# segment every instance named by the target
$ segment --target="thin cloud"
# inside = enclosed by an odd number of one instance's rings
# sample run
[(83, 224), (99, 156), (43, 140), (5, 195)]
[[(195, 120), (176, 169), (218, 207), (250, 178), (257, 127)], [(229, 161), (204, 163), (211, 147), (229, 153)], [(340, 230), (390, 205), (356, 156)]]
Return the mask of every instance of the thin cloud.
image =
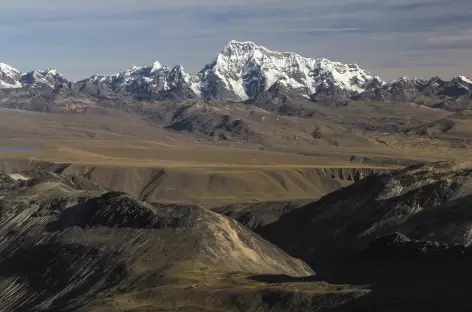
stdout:
[(448, 76), (461, 74), (470, 75), (467, 54), (472, 52), (469, 31), (472, 27), (472, 0), (403, 0), (391, 1), (357, 0), (262, 0), (255, 2), (251, 0), (176, 0), (172, 1), (156, 0), (67, 0), (34, 0), (12, 1), (0, 0), (0, 40), (6, 44), (2, 48), (2, 61), (24, 70), (41, 67), (57, 67), (60, 71), (74, 79), (82, 78), (95, 73), (112, 73), (132, 66), (149, 64), (155, 60), (171, 65), (180, 64), (191, 71), (198, 71), (217, 54), (230, 39), (250, 40), (273, 49), (296, 52), (304, 56), (324, 57), (345, 62), (354, 62), (386, 79), (394, 79), (398, 73), (396, 67), (406, 71), (404, 75), (418, 76), (428, 71), (423, 69), (432, 64), (441, 64), (441, 74)]

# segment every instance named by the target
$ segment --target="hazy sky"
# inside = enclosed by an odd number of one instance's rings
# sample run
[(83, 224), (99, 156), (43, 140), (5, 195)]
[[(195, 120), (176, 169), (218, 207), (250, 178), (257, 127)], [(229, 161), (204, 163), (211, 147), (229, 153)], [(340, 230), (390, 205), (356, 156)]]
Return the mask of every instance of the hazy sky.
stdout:
[(71, 79), (85, 78), (95, 73), (106, 74), (117, 72), (135, 65), (147, 65), (156, 60), (169, 66), (179, 64), (190, 72), (197, 71), (214, 58), (230, 39), (253, 41), (270, 49), (296, 52), (306, 57), (323, 57), (344, 62), (355, 62), (361, 67), (388, 80), (402, 76), (423, 77), (437, 75), (447, 78), (456, 75), (472, 76), (472, 0), (209, 0), (0, 0), (0, 60), (20, 70), (39, 69), (53, 67)]

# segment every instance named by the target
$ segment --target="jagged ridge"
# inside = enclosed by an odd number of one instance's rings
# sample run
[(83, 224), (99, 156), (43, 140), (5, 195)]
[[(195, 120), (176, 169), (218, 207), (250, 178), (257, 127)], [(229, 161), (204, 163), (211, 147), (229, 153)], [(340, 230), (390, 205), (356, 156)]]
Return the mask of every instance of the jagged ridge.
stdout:
[(368, 100), (395, 101), (425, 102), (429, 99), (445, 99), (449, 98), (458, 99), (466, 99), (472, 97), (472, 80), (464, 76), (458, 76), (449, 81), (444, 80), (436, 76), (429, 79), (423, 79), (403, 77), (380, 86), (373, 86), (360, 95), (357, 99)]
[(405, 77), (386, 83), (379, 78), (371, 75), (356, 64), (346, 64), (330, 61), (325, 58), (306, 58), (292, 52), (275, 52), (251, 42), (241, 42), (232, 40), (223, 49), (214, 60), (197, 73), (189, 74), (179, 65), (173, 67), (163, 66), (157, 61), (150, 66), (140, 67), (136, 66), (122, 72), (111, 75), (96, 75), (73, 84), (53, 69), (23, 73), (5, 64), (0, 63), (0, 89), (29, 87), (61, 89), (65, 87), (97, 96), (114, 97), (127, 97), (138, 100), (175, 100), (196, 99), (230, 101), (242, 101), (275, 96), (288, 93), (316, 100), (352, 99), (358, 100), (403, 101), (424, 102), (434, 98), (435, 102), (468, 98), (472, 97), (472, 80), (464, 76), (460, 76), (448, 81), (435, 77), (427, 80)]
[(31, 71), (24, 73), (4, 63), (0, 63), (0, 89), (25, 88), (25, 87), (44, 88), (44, 87), (51, 88), (66, 86), (72, 83), (54, 69), (38, 70)]

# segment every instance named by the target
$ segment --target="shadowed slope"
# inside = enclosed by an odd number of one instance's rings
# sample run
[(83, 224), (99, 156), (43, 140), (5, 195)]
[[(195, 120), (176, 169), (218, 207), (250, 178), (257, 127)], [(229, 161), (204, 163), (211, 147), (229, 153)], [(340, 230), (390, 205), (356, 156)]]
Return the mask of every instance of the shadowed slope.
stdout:
[(420, 165), (388, 173), (376, 174), (326, 196), (314, 203), (310, 204), (284, 216), (277, 222), (261, 230), (262, 235), (291, 253), (306, 260), (315, 265), (332, 265), (341, 260), (343, 256), (366, 246), (373, 238), (398, 230), (400, 226), (413, 216), (441, 204), (472, 193), (472, 170), (450, 163), (437, 163), (429, 165)]
[(472, 191), (472, 171), (468, 165), (442, 162), (410, 167), (401, 170), (373, 175), (324, 197), (318, 201), (284, 215), (278, 221), (259, 229), (259, 233), (289, 253), (306, 261), (317, 269), (318, 277), (332, 283), (371, 285), (369, 294), (335, 309), (337, 311), (442, 311), (452, 309), (465, 312), (472, 303), (469, 292), (465, 291), (472, 275), (470, 264), (472, 257), (470, 236), (472, 220), (470, 210), (470, 202)]
[[(183, 299), (184, 286), (178, 286), (176, 291), (172, 285), (188, 284), (188, 277), (211, 281), (212, 277), (231, 284), (231, 272), (240, 272), (239, 282), (244, 289), (244, 275), (259, 274), (282, 274), (292, 276), (307, 276), (315, 274), (305, 263), (289, 256), (271, 244), (230, 219), (197, 206), (153, 205), (138, 201), (123, 193), (104, 193), (101, 188), (74, 182), (66, 176), (56, 174), (30, 171), (30, 176), (36, 176), (27, 180), (15, 181), (8, 176), (2, 175), (2, 194), (0, 225), (0, 280), (2, 300), (0, 310), (30, 311), (41, 309), (53, 311), (82, 306), (111, 294), (117, 295), (123, 291), (130, 294), (140, 289), (152, 289), (160, 285), (168, 287), (170, 292)], [(29, 189), (48, 185), (48, 192), (43, 192), (40, 196)], [(199, 295), (204, 298), (214, 296), (212, 288)]]

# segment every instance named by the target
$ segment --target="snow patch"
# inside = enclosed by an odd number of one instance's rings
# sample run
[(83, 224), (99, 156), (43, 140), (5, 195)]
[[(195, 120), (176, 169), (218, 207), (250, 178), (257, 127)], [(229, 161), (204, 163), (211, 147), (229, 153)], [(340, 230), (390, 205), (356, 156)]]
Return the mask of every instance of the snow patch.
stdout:
[(59, 75), (56, 69), (51, 68), (51, 69), (46, 70), (46, 73), (50, 75)]
[(458, 78), (464, 82), (471, 84), (472, 84), (472, 80), (471, 80), (468, 78), (464, 76), (458, 76), (460, 77)]
[(23, 175), (19, 174), (9, 174), (9, 177), (16, 181), (22, 180), (23, 181), (27, 181), (31, 179)]
[(153, 73), (157, 71), (162, 68), (162, 66), (160, 62), (156, 61), (155, 61), (152, 66), (151, 71)]

